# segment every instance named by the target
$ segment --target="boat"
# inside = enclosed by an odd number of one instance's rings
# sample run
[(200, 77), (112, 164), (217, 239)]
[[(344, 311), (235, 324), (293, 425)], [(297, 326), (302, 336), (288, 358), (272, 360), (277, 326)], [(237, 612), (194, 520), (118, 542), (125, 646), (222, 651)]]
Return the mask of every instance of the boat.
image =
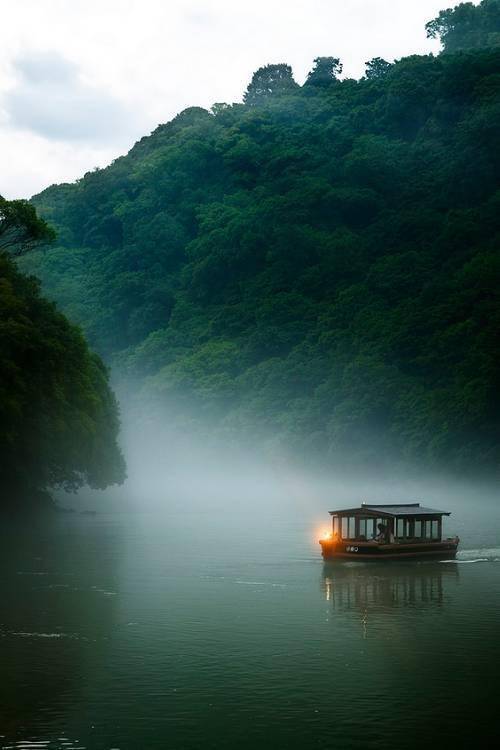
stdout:
[(375, 560), (400, 560), (418, 558), (430, 558), (451, 559), (455, 557), (460, 539), (456, 536), (443, 538), (443, 516), (451, 516), (450, 512), (424, 507), (419, 503), (378, 505), (363, 502), (360, 507), (329, 511), (332, 518), (332, 531), (325, 534), (319, 541), (324, 560), (346, 559)]

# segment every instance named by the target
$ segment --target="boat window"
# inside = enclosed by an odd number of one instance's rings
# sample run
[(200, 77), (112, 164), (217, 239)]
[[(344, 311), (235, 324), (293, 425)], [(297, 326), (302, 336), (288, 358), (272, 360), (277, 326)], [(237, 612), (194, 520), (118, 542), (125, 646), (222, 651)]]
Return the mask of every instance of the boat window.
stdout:
[(397, 522), (397, 527), (396, 536), (400, 538), (404, 537), (404, 519), (398, 517)]
[(342, 530), (342, 539), (355, 539), (355, 517), (343, 517), (341, 526)]
[(429, 539), (431, 535), (431, 522), (427, 520), (423, 521), (422, 522), (422, 537)]
[(418, 538), (422, 537), (422, 521), (420, 520), (415, 520), (414, 525), (414, 535), (417, 539)]
[(360, 519), (359, 522), (359, 535), (367, 537), (367, 519)]
[(348, 523), (349, 519), (347, 517), (343, 517), (341, 520), (341, 527), (342, 531), (341, 535), (343, 539), (347, 539), (348, 537)]
[(439, 525), (437, 520), (432, 520), (431, 525), (431, 538), (434, 539), (438, 539), (439, 537)]
[(355, 518), (350, 516), (349, 521), (349, 533), (348, 538), (350, 539), (354, 539), (355, 537)]
[(336, 534), (340, 535), (340, 520), (338, 517), (334, 517), (333, 520), (333, 533)]

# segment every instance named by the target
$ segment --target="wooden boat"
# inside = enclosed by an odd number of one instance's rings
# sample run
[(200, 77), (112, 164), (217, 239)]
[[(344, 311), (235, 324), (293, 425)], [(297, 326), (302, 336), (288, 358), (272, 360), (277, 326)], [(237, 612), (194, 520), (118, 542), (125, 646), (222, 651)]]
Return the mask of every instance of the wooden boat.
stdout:
[(332, 532), (327, 534), (319, 541), (324, 559), (399, 560), (410, 558), (427, 558), (454, 559), (459, 543), (459, 537), (442, 538), (443, 516), (449, 516), (450, 512), (423, 507), (418, 503), (407, 504), (381, 505), (362, 503), (361, 507), (329, 511), (332, 518)]

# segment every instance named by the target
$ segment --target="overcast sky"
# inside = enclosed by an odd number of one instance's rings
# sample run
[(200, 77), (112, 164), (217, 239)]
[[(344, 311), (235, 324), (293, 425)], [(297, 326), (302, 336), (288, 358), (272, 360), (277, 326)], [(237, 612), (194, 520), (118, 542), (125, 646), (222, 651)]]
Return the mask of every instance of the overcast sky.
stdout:
[(457, 3), (445, 0), (0, 0), (3, 14), (0, 29), (0, 193), (7, 197), (28, 197), (54, 182), (70, 181), (126, 152), (137, 139), (191, 104), (209, 108), (215, 101), (238, 102), (254, 71), (263, 64), (283, 61), (292, 65), (297, 82), (302, 83), (316, 55), (334, 55), (343, 59), (345, 76), (361, 77), (365, 61), (377, 55), (392, 60), (408, 54), (438, 51), (438, 43), (426, 39), (424, 24), (442, 9)]

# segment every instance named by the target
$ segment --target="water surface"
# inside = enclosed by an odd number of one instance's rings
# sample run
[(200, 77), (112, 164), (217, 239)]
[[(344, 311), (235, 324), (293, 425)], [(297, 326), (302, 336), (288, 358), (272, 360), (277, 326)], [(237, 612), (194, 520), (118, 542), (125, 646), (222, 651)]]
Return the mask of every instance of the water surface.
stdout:
[(5, 748), (84, 748), (99, 750), (277, 748), (402, 748), (476, 745), (495, 721), (499, 655), (500, 567), (499, 512), (494, 505), (478, 512), (470, 504), (457, 509), (448, 529), (463, 538), (458, 562), (347, 563), (324, 565), (319, 555), (316, 527), (307, 513), (253, 512), (251, 508), (220, 512), (177, 509), (173, 512), (101, 513), (95, 516), (64, 515), (27, 525), (4, 523), (1, 534), (0, 635), (0, 747)]

